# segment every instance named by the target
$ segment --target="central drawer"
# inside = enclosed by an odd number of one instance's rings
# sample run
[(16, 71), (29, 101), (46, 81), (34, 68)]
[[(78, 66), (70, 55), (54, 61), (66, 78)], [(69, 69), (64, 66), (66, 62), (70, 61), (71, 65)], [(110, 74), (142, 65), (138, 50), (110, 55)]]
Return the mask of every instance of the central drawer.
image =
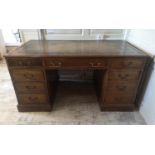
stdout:
[(80, 69), (87, 69), (91, 68), (98, 69), (105, 68), (107, 64), (106, 60), (102, 58), (45, 58), (44, 60), (46, 68), (47, 67), (60, 69), (62, 68), (63, 70), (63, 68), (70, 69), (74, 68), (73, 69), (79, 68), (78, 69), (82, 68)]
[(44, 94), (19, 94), (18, 97), (20, 104), (43, 104), (47, 103), (47, 96)]
[(14, 80), (17, 81), (43, 81), (44, 79), (44, 75), (42, 70), (32, 69), (16, 69), (12, 70), (12, 75)]
[(45, 84), (41, 82), (23, 82), (25, 83), (18, 82), (20, 83), (15, 83), (15, 86), (18, 93), (32, 93), (45, 92), (46, 88), (45, 89)]

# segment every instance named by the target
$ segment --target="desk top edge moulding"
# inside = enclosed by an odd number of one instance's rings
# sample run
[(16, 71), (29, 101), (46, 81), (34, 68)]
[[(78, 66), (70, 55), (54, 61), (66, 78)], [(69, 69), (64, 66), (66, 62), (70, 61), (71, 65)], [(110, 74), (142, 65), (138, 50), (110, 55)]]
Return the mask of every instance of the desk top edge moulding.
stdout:
[(101, 111), (131, 111), (136, 110), (140, 107), (140, 103), (143, 96), (149, 75), (151, 70), (152, 58), (142, 51), (125, 41), (117, 40), (105, 41), (101, 40), (93, 41), (81, 41), (83, 40), (75, 41), (71, 40), (65, 41), (56, 41), (50, 40), (46, 41), (36, 40), (30, 40), (21, 46), (5, 55), (8, 68), (16, 94), (18, 103), (17, 107), (19, 112), (40, 111), (51, 111), (53, 107), (57, 84), (59, 81), (59, 77), (58, 70), (93, 70), (93, 77), (98, 101)]
[(128, 43), (129, 42), (118, 40), (95, 40), (97, 41), (87, 40), (84, 41), (80, 40), (55, 40), (57, 41), (51, 40), (44, 40), (46, 41), (40, 40), (31, 40), (14, 50), (5, 56), (7, 57), (20, 56), (30, 57), (29, 56), (37, 57), (52, 56), (83, 56), (93, 56), (91, 57), (98, 56), (125, 56), (139, 56), (143, 57), (148, 55), (137, 48)]

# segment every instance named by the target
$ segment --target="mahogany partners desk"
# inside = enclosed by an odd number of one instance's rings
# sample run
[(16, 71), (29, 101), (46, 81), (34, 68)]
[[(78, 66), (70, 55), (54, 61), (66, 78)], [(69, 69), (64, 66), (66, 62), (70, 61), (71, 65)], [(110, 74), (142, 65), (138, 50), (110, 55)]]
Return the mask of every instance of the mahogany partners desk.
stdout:
[(56, 86), (58, 81), (58, 70), (94, 70), (94, 81), (96, 88), (97, 95), (99, 104), (102, 111), (110, 111), (114, 110), (123, 111), (128, 111), (135, 110), (138, 106), (138, 101), (149, 66), (151, 59), (149, 56), (133, 46), (128, 43), (124, 41), (35, 41), (33, 40), (26, 43), (20, 47), (5, 56), (16, 94), (18, 100), (18, 104), (17, 106), (19, 111), (51, 111), (56, 90)]

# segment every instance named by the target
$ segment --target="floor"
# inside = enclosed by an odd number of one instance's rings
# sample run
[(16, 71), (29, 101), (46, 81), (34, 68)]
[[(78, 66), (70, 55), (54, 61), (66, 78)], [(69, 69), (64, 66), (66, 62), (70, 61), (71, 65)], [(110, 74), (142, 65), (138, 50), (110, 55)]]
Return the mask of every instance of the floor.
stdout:
[(48, 125), (87, 125), (142, 125), (146, 124), (139, 112), (100, 112), (95, 93), (92, 85), (85, 83), (77, 83), (79, 84), (72, 83), (68, 83), (64, 82), (59, 85), (58, 90), (54, 104), (54, 108), (52, 112), (18, 112), (16, 108), (17, 102), (15, 94), (10, 78), (5, 62), (0, 61), (0, 124), (10, 124), (33, 125), (43, 125), (41, 124)]

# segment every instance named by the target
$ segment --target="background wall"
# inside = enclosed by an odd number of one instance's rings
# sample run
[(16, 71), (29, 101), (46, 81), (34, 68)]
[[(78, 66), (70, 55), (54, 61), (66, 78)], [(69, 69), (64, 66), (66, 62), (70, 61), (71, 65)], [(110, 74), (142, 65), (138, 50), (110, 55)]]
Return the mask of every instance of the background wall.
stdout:
[(19, 29), (20, 34), (22, 42), (26, 42), (30, 40), (37, 40), (41, 39), (41, 37), (40, 30), (38, 29)]
[[(127, 41), (135, 45), (141, 49), (149, 53), (154, 56), (155, 56), (155, 30), (129, 30), (127, 37)], [(148, 124), (155, 124), (155, 72), (154, 67), (155, 69), (155, 65), (154, 63), (152, 74), (149, 81), (144, 97), (141, 106), (140, 111), (143, 116)]]

